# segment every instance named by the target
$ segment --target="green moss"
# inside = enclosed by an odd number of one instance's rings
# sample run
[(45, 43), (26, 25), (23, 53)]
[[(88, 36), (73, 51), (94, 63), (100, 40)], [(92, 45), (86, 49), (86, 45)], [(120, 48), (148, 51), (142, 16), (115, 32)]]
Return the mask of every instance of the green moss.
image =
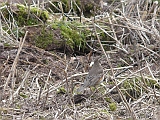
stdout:
[(50, 26), (55, 30), (59, 28), (59, 25), (58, 21), (56, 22), (55, 22)]
[(19, 26), (26, 25), (31, 25), (38, 24), (40, 22), (42, 22), (38, 20), (38, 18), (44, 22), (46, 22), (49, 17), (49, 13), (47, 11), (39, 9), (39, 8), (34, 7), (30, 7), (30, 13), (27, 7), (21, 4), (17, 4), (17, 7), (19, 11), (17, 13), (19, 14), (15, 15), (15, 17), (18, 22), (17, 22)]
[(133, 78), (128, 80), (127, 80), (122, 84), (124, 85), (122, 85), (124, 89), (122, 90), (126, 96), (127, 99), (134, 98), (138, 98), (141, 94), (141, 86), (139, 85), (143, 84), (141, 82), (141, 78)]
[(17, 4), (17, 8), (21, 11), (23, 11), (21, 12), (25, 11), (25, 6), (22, 4)]
[(139, 77), (133, 78), (129, 80), (124, 82), (123, 85), (124, 88), (128, 90), (131, 89), (133, 89), (140, 92), (140, 85), (146, 84), (142, 82), (143, 80), (141, 79), (144, 79), (145, 83), (146, 81), (147, 86), (152, 88), (155, 87), (159, 89), (160, 89), (160, 87), (157, 83), (157, 81), (150, 78), (151, 79), (147, 78), (149, 79)]
[[(5, 42), (7, 43), (3, 43), (4, 47), (8, 48), (12, 48), (14, 45), (15, 44), (9, 43)], [(0, 42), (1, 42), (1, 41), (0, 40)]]
[(23, 93), (20, 93), (20, 96), (23, 98), (27, 98), (28, 96)]
[(156, 80), (154, 80), (151, 78), (149, 79), (147, 79), (145, 80), (147, 85), (148, 86), (152, 88), (154, 88), (154, 87), (158, 89), (160, 89), (160, 85), (158, 84)]
[(105, 114), (109, 115), (109, 114), (108, 110), (104, 109), (100, 112), (106, 113)]
[(7, 43), (4, 43), (4, 46), (7, 47), (11, 47), (11, 44)]
[(60, 87), (57, 91), (57, 94), (65, 94), (66, 93), (66, 89), (64, 87)]
[(110, 102), (112, 102), (111, 98), (107, 97), (105, 98), (104, 98), (106, 102), (112, 103)]
[(49, 14), (48, 11), (42, 10), (38, 8), (34, 7), (31, 7), (31, 14), (35, 14), (36, 15), (44, 22), (47, 22), (45, 21), (49, 18)]
[(57, 22), (52, 24), (52, 28), (55, 29), (60, 29), (61, 35), (62, 35), (62, 39), (65, 40), (67, 46), (69, 46), (73, 51), (77, 49), (80, 50), (82, 50), (82, 52), (85, 48), (86, 42), (85, 38), (86, 39), (85, 37), (87, 33), (85, 31), (78, 29), (77, 28), (78, 25), (81, 25), (75, 22), (66, 22), (68, 23), (61, 21), (61, 22)]
[(40, 35), (36, 36), (35, 41), (35, 45), (38, 47), (45, 49), (47, 48), (47, 46), (53, 42), (53, 37), (54, 37), (52, 33), (49, 31), (42, 29), (40, 33)]
[(129, 89), (135, 88), (135, 86), (140, 84), (141, 78), (137, 77), (136, 79), (136, 77), (128, 80), (127, 80), (123, 83), (123, 87), (128, 90)]
[(122, 90), (126, 96), (127, 99), (134, 98), (136, 99), (137, 98), (143, 93), (141, 92), (149, 92), (145, 89), (143, 88), (148, 87), (153, 88), (160, 89), (160, 85), (156, 83), (158, 82), (157, 81), (152, 79), (153, 78), (148, 78), (144, 77), (146, 78), (136, 77), (131, 79), (124, 81), (126, 82), (123, 82), (122, 86), (124, 89)]
[(43, 19), (41, 20), (46, 22), (49, 17), (49, 15), (48, 11), (42, 11), (40, 18)]
[(110, 103), (109, 105), (109, 109), (112, 111), (114, 111), (118, 108), (117, 107), (116, 103)]

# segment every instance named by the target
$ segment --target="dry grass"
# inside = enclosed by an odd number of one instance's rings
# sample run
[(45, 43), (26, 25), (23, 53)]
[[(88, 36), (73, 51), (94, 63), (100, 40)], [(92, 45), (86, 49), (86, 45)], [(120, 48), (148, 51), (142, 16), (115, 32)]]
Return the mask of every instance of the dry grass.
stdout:
[[(146, 0), (133, 1), (128, 3), (122, 2), (114, 2), (103, 8), (99, 14), (94, 17), (88, 18), (82, 17), (81, 19), (84, 26), (76, 26), (79, 27), (85, 27), (92, 31), (97, 38), (95, 41), (100, 47), (93, 48), (89, 43), (94, 40), (88, 40), (88, 47), (104, 56), (102, 59), (101, 63), (106, 73), (106, 80), (104, 80), (103, 85), (97, 86), (97, 90), (92, 93), (88, 89), (85, 94), (82, 102), (75, 105), (73, 99), (76, 94), (77, 96), (76, 90), (86, 74), (87, 69), (91, 59), (87, 56), (68, 57), (63, 53), (51, 53), (31, 45), (28, 45), (25, 41), (28, 30), (24, 37), (19, 40), (19, 35), (13, 33), (12, 29), (17, 28), (16, 21), (8, 21), (11, 19), (4, 18), (0, 9), (1, 16), (0, 23), (0, 42), (11, 46), (0, 47), (0, 51), (2, 50), (0, 58), (0, 113), (0, 119), (25, 119), (29, 120), (46, 119), (79, 119), (110, 119), (147, 119), (158, 120), (160, 114), (159, 110), (160, 106), (160, 83), (160, 31), (160, 8), (157, 1), (150, 3)], [(109, 41), (101, 39), (100, 34), (104, 32)], [(117, 107), (116, 111), (111, 111), (111, 103), (115, 103)], [(78, 18), (72, 15), (72, 19), (76, 19)], [(18, 33), (20, 29), (16, 29), (16, 33)], [(10, 17), (12, 17), (12, 13), (10, 12)], [(59, 20), (63, 19), (62, 15)], [(106, 46), (109, 50), (105, 50)], [(125, 86), (127, 81), (127, 88)]]

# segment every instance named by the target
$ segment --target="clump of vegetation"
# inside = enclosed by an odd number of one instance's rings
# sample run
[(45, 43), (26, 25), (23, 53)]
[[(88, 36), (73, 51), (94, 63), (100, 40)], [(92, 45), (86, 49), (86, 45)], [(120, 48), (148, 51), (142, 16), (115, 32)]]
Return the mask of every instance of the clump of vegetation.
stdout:
[[(144, 86), (148, 86), (148, 87), (160, 89), (160, 87), (155, 80), (142, 78), (140, 77), (135, 77), (137, 78), (133, 78), (129, 80), (124, 82), (123, 85), (124, 91), (126, 95), (127, 98), (131, 98), (134, 99), (138, 98), (141, 94), (142, 90), (142, 86), (141, 88), (142, 84)], [(146, 90), (144, 89), (143, 89), (144, 91)]]
[(79, 29), (76, 27), (80, 25), (80, 23), (72, 22), (67, 22), (67, 23), (63, 21), (58, 22), (56, 22), (52, 23), (51, 28), (45, 28), (45, 26), (41, 28), (40, 29), (38, 33), (34, 33), (37, 35), (32, 36), (35, 42), (35, 45), (38, 47), (42, 48), (46, 50), (62, 50), (64, 53), (64, 49), (66, 48), (66, 52), (86, 52), (87, 49), (86, 44), (86, 37), (89, 33), (90, 32), (84, 29)]
[[(49, 13), (45, 10), (43, 10), (37, 7), (29, 7), (25, 6), (22, 4), (14, 4), (10, 7), (12, 8), (12, 7), (15, 9), (11, 9), (13, 13), (12, 17), (13, 18), (9, 20), (12, 21), (13, 21), (13, 19), (18, 23), (15, 23), (19, 26), (30, 25), (34, 25), (39, 23), (43, 23), (41, 22), (45, 23), (49, 17)], [(2, 10), (2, 12), (5, 18), (9, 18), (10, 14), (5, 6)]]
[(23, 25), (33, 25), (43, 21), (45, 23), (49, 17), (49, 13), (47, 11), (34, 7), (30, 7), (30, 11), (29, 8), (23, 5), (19, 4), (17, 4), (17, 7), (19, 10), (17, 15), (15, 15), (16, 20), (17, 18), (18, 24), (18, 25), (22, 26)]
[(66, 93), (66, 89), (64, 87), (60, 87), (57, 91), (57, 94), (65, 94)]
[(124, 92), (125, 93), (127, 98), (130, 98), (132, 95), (132, 98), (136, 98), (135, 99), (139, 97), (141, 93), (140, 94), (141, 90), (139, 89), (141, 89), (139, 85), (141, 84), (140, 81), (140, 79), (136, 79), (136, 77), (134, 80), (134, 78), (130, 80), (126, 80), (123, 84)]
[(117, 107), (116, 103), (110, 103), (109, 105), (109, 109), (112, 111), (114, 111), (118, 108)]
[(22, 93), (20, 93), (20, 96), (23, 98), (27, 98), (28, 96), (26, 94)]
[(145, 79), (146, 81), (147, 86), (152, 87), (150, 88), (155, 88), (160, 89), (160, 86), (157, 81), (152, 78), (147, 78), (149, 79)]
[(54, 37), (52, 33), (50, 31), (43, 29), (41, 30), (39, 35), (36, 35), (35, 40), (35, 44), (36, 46), (41, 48), (46, 49), (48, 45), (52, 44), (53, 40), (53, 36)]
[(90, 33), (86, 30), (79, 29), (76, 27), (80, 25), (80, 23), (72, 22), (67, 22), (67, 23), (63, 21), (60, 22), (57, 22), (52, 24), (52, 27), (54, 30), (59, 29), (63, 40), (65, 41), (66, 45), (70, 47), (73, 51), (84, 51), (86, 47), (86, 35)]
[(107, 97), (105, 98), (104, 98), (106, 102), (112, 103), (110, 102), (112, 102), (111, 98)]

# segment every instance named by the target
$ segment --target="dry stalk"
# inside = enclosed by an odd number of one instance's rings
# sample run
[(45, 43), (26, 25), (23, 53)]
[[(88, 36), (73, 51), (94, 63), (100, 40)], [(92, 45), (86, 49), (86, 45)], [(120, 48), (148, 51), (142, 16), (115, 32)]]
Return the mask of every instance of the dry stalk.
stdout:
[(126, 99), (123, 95), (117, 84), (115, 77), (115, 76), (112, 65), (108, 57), (108, 56), (105, 51), (102, 44), (101, 43), (101, 42), (97, 33), (95, 24), (93, 23), (94, 28), (95, 32), (96, 35), (101, 48), (103, 52), (106, 57), (106, 59), (110, 67), (112, 76), (113, 78), (112, 79), (114, 83), (116, 88), (117, 88), (119, 95), (120, 95), (123, 102), (127, 109), (128, 109), (129, 113), (132, 117), (132, 119), (135, 119), (135, 114), (131, 108), (130, 107)]
[(20, 89), (24, 87), (24, 84), (26, 80), (29, 75), (30, 71), (28, 70), (27, 70), (24, 75), (24, 77), (20, 85), (15, 92), (14, 92), (12, 97), (10, 95), (10, 99), (11, 101), (13, 96), (14, 97), (16, 97), (18, 94), (20, 90)]
[[(20, 53), (22, 49), (24, 43), (27, 36), (28, 31), (26, 31), (24, 38), (20, 40), (19, 48), (16, 56), (13, 62), (12, 66), (10, 70), (10, 72), (6, 81), (5, 86), (4, 84), (3, 95), (4, 95), (6, 89), (10, 80), (11, 80), (11, 77), (12, 77), (12, 81), (11, 81), (12, 83), (12, 90), (14, 90), (15, 80), (14, 81), (15, 77), (14, 79), (16, 68), (16, 67)], [(13, 95), (11, 95), (10, 97), (12, 100), (13, 96)]]
[[(111, 27), (113, 34), (114, 39), (117, 43), (116, 42), (117, 47), (122, 47), (122, 45), (118, 40), (114, 29), (113, 24), (110, 17), (109, 16), (108, 12), (107, 11), (107, 15), (110, 25), (111, 23)], [(122, 50), (123, 48), (125, 52), (128, 53), (123, 47)]]
[[(63, 81), (62, 79), (62, 82), (60, 82), (53, 86), (49, 88), (49, 93), (55, 90), (64, 85), (65, 82), (66, 84), (66, 77)], [(75, 77), (80, 76), (87, 75), (89, 73), (85, 72), (87, 73), (80, 73), (72, 75), (69, 77), (67, 77), (67, 80), (69, 80)], [(48, 91), (46, 90), (45, 90), (41, 93), (44, 94)]]
[(152, 50), (140, 44), (137, 44), (137, 46), (139, 46), (145, 49), (154, 54), (158, 57), (160, 58), (160, 55)]
[(68, 76), (67, 78), (68, 74), (68, 71), (67, 73), (68, 68), (68, 64), (66, 58), (66, 57), (65, 55), (66, 67), (64, 71), (65, 78), (66, 82), (65, 80), (66, 83), (67, 93), (69, 100), (69, 101), (72, 105), (73, 107), (74, 105), (71, 99), (72, 95), (71, 93), (70, 95), (70, 91), (74, 88), (70, 88), (72, 87), (70, 84), (70, 82), (72, 85), (73, 83), (71, 83), (73, 81), (71, 79), (71, 82), (68, 81)]
[(51, 72), (52, 72), (50, 69), (46, 82), (45, 80), (45, 84), (43, 90), (41, 89), (39, 90), (41, 90), (39, 94), (38, 100), (39, 102), (42, 91), (46, 89), (47, 89), (47, 93), (46, 93), (44, 102), (43, 103), (43, 109), (44, 109), (46, 104), (49, 93), (49, 82), (48, 82), (51, 76)]
[(66, 67), (64, 71), (66, 81), (67, 93), (69, 97), (69, 90), (70, 92), (69, 86), (70, 88), (69, 84), (68, 77), (67, 79), (68, 73), (67, 72), (68, 66), (67, 59), (66, 61), (66, 57), (65, 55)]
[[(3, 18), (4, 21), (6, 26), (7, 26), (8, 30), (5, 31), (3, 30), (3, 32), (1, 34), (4, 32), (7, 35), (8, 38), (10, 38), (13, 42), (15, 38), (17, 40), (18, 40), (17, 37), (13, 34), (13, 31), (12, 31), (10, 26), (15, 26), (14, 23), (11, 22), (9, 22), (9, 25), (8, 22), (7, 22), (8, 20), (7, 21), (1, 10), (0, 10), (1, 17)], [(4, 6), (7, 9), (8, 12), (14, 21), (15, 21), (12, 15), (12, 13), (10, 11), (7, 6)], [(8, 30), (10, 31), (11, 35), (8, 34), (6, 31), (8, 31)], [(13, 36), (13, 38), (11, 38), (11, 35)], [(1, 8), (2, 9), (2, 8)], [(13, 25), (12, 24), (13, 24)], [(14, 39), (13, 39), (14, 38)]]

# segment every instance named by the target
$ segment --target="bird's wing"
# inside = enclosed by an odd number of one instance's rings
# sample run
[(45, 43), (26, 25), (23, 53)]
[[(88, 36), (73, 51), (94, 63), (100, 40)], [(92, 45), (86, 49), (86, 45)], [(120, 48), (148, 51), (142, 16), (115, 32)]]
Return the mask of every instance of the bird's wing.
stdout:
[(103, 74), (102, 72), (101, 74), (94, 75), (96, 74), (91, 75), (87, 75), (87, 76), (84, 82), (85, 87), (95, 86), (99, 81), (101, 78), (102, 80)]

